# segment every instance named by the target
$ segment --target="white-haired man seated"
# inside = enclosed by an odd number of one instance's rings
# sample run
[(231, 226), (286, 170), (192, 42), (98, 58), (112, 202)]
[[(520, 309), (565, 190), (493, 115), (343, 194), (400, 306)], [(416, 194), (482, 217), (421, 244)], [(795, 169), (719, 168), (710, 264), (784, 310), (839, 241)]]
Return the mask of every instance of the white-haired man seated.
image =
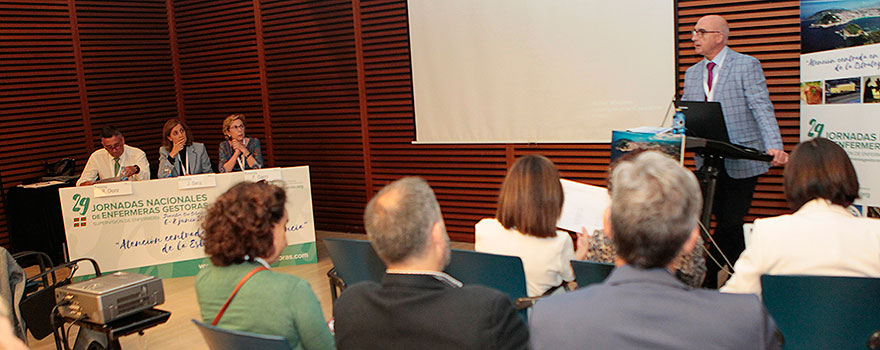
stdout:
[(603, 283), (562, 295), (541, 300), (533, 308), (530, 326), (533, 349), (568, 349), (581, 348), (604, 349), (778, 349), (775, 324), (755, 295), (722, 294), (713, 290), (695, 289), (678, 281), (673, 274), (674, 257), (693, 250), (698, 236), (698, 217), (701, 210), (701, 193), (695, 176), (672, 159), (657, 152), (644, 152), (627, 161), (619, 162), (612, 171), (609, 180), (611, 203), (605, 214), (604, 231), (617, 244), (618, 266)]

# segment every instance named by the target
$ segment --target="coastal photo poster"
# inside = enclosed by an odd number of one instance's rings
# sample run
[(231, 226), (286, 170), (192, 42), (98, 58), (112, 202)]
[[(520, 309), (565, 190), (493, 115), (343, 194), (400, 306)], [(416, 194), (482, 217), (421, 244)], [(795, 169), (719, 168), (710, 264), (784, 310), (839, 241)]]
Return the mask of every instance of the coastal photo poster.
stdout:
[(846, 150), (856, 169), (860, 183), (859, 198), (854, 206), (861, 215), (876, 216), (880, 205), (880, 117), (880, 52), (880, 0), (850, 0), (836, 1), (802, 0), (800, 8), (801, 31), (800, 100), (800, 140), (823, 137), (835, 142)]

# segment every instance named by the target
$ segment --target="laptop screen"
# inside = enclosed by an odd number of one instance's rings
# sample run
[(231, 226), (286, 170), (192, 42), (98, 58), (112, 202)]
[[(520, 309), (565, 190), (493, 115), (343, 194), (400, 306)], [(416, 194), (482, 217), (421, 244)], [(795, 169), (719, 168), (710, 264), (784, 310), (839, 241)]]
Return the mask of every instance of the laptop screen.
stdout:
[(680, 101), (679, 106), (685, 115), (685, 121), (686, 135), (730, 143), (729, 137), (720, 103), (716, 102), (690, 101)]

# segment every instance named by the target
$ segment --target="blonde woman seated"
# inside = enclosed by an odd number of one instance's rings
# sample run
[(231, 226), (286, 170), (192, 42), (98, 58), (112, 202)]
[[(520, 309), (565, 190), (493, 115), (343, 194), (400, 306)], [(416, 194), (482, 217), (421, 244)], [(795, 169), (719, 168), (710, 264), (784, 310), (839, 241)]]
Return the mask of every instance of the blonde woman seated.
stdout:
[[(285, 208), (286, 194), (283, 188), (263, 182), (240, 182), (219, 197), (206, 211), (202, 227), (205, 252), (213, 263), (198, 273), (195, 283), (198, 301), (203, 321), (224, 328), (286, 337), (292, 349), (335, 349), (334, 340), (325, 321), (320, 304), (307, 281), (293, 275), (269, 270), (269, 264), (276, 262), (287, 244), (285, 227), (288, 220)], [(244, 283), (232, 299), (231, 296), (239, 283)], [(222, 306), (230, 300), (228, 307), (221, 315)]]
[[(523, 260), (528, 296), (539, 296), (557, 288), (565, 281), (573, 281), (574, 277), (569, 260), (583, 259), (586, 250), (581, 248), (575, 251), (572, 240), (567, 233), (556, 230), (556, 225), (561, 213), (564, 197), (557, 168), (549, 159), (540, 155), (530, 155), (518, 158), (507, 174), (499, 194), (496, 217), (483, 219), (475, 225), (475, 251), (496, 254), (518, 256)], [(586, 242), (580, 233), (578, 243)]]
[(854, 217), (846, 208), (858, 197), (859, 183), (853, 166), (846, 152), (835, 143), (822, 137), (800, 143), (792, 153), (784, 171), (784, 190), (786, 199), (795, 213), (776, 217), (755, 220), (753, 232), (748, 245), (734, 266), (734, 273), (728, 282), (721, 288), (721, 292), (761, 294), (760, 276), (764, 274), (775, 275), (817, 275), (871, 277), (880, 277), (880, 219)]
[(175, 118), (167, 121), (163, 128), (163, 134), (162, 145), (159, 150), (159, 161), (158, 178), (162, 178), (175, 177), (183, 175), (193, 175), (213, 172), (210, 159), (203, 143), (193, 142), (192, 133), (188, 126), (181, 120)]
[(218, 171), (222, 173), (252, 169), (259, 169), (263, 167), (263, 161), (259, 139), (250, 137), (246, 137), (245, 128), (245, 116), (242, 114), (233, 114), (226, 117), (223, 122), (222, 128), (226, 141), (222, 141), (219, 146), (219, 158)]

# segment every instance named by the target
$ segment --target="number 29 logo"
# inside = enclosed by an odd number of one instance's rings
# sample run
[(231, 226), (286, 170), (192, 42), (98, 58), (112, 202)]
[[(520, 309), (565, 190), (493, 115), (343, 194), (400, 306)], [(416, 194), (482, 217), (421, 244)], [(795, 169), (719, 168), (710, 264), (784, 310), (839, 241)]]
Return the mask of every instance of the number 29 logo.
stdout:
[(80, 213), (80, 215), (86, 215), (89, 206), (90, 198), (82, 196), (79, 194), (74, 194), (72, 198), (74, 202), (74, 206), (73, 206), (71, 211)]

